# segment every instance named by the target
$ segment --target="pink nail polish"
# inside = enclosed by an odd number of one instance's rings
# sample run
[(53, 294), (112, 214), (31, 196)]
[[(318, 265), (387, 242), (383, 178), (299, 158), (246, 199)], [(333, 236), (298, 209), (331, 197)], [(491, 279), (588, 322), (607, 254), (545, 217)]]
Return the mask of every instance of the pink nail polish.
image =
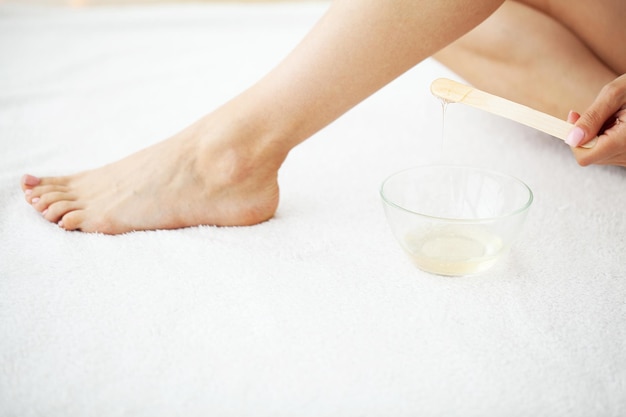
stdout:
[(581, 143), (584, 138), (585, 134), (583, 130), (579, 127), (574, 127), (570, 132), (566, 138), (565, 141), (567, 144), (573, 147), (576, 147)]
[(24, 184), (30, 186), (35, 186), (39, 184), (41, 180), (38, 178), (34, 176), (27, 174), (25, 174), (22, 179), (23, 183)]
[(40, 199), (39, 197), (34, 197), (36, 198), (33, 198), (31, 202), (32, 204), (36, 204)]
[(45, 209), (41, 214), (43, 215), (41, 216), (45, 216), (48, 211), (48, 209)]
[(28, 189), (24, 191), (25, 195), (28, 196), (32, 194), (32, 190), (30, 189)]
[(62, 220), (57, 223), (59, 227), (63, 228), (63, 221)]

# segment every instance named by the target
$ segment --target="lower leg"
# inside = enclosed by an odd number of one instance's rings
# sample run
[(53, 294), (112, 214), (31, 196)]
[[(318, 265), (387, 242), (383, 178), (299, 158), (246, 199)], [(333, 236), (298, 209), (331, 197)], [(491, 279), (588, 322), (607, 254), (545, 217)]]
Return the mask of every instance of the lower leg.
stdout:
[(273, 215), (278, 203), (277, 171), (289, 150), (414, 65), (476, 26), (499, 6), (503, 0), (449, 0), (438, 2), (427, 0), (335, 0), (327, 13), (297, 48), (275, 69), (250, 89), (174, 137), (109, 166), (67, 177), (40, 179), (26, 175), (22, 184), (27, 200), (50, 221), (60, 223), (65, 229), (117, 233), (135, 230), (174, 228), (203, 224), (222, 225), (249, 225), (266, 220)]

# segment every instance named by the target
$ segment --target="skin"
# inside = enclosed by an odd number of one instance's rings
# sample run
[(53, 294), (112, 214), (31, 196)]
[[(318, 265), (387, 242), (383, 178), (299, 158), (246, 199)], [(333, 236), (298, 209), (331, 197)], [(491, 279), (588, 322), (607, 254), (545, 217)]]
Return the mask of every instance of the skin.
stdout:
[(591, 150), (584, 149), (579, 147), (573, 149), (576, 158), (581, 165), (586, 166), (592, 164), (613, 165), (626, 166), (626, 74), (622, 76), (603, 87), (597, 98), (582, 116), (578, 112), (572, 111), (568, 116), (568, 121), (575, 124), (581, 130), (583, 138), (580, 144), (586, 143), (598, 133), (598, 144)]
[[(620, 75), (626, 73), (626, 55), (617, 51), (615, 42), (626, 39), (626, 3), (619, 0), (605, 0), (601, 2), (531, 1), (508, 2), (478, 27), (437, 53), (435, 57), (477, 87), (525, 104), (576, 124), (582, 130), (583, 140), (573, 143), (573, 154), (582, 166), (597, 164), (626, 166), (626, 123), (614, 123), (621, 117), (621, 122), (626, 122), (626, 76)], [(578, 147), (592, 139), (599, 134), (597, 145), (591, 150)], [(586, 16), (595, 16), (593, 21), (603, 21), (603, 25), (587, 24)], [(582, 117), (578, 112), (584, 110)]]
[[(626, 101), (626, 80), (617, 76), (626, 72), (626, 56), (614, 53), (615, 38), (626, 40), (626, 13), (622, 0), (607, 0), (603, 2), (559, 1), (505, 2), (501, 0), (384, 0), (335, 0), (315, 27), (279, 65), (249, 89), (174, 136), (112, 164), (66, 177), (37, 177), (26, 174), (21, 181), (26, 200), (47, 219), (65, 229), (115, 234), (136, 230), (170, 229), (199, 225), (251, 225), (270, 219), (278, 208), (279, 194), (277, 172), (291, 149), (428, 56), (434, 56), (480, 88), (564, 118), (572, 108), (583, 112), (576, 122), (585, 134), (583, 142), (598, 134), (598, 119), (613, 120)], [(616, 123), (591, 151), (574, 150), (580, 164), (622, 162), (626, 153), (626, 123)], [(584, 19), (590, 15), (605, 17), (602, 31), (590, 27)], [(585, 14), (575, 11), (586, 7)]]

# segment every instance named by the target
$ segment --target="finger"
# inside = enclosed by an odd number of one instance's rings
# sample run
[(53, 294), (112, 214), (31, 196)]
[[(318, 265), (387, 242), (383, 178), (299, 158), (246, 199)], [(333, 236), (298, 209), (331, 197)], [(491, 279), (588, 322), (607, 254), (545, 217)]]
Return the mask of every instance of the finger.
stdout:
[(572, 110), (570, 110), (568, 114), (567, 121), (569, 123), (575, 124), (574, 123), (580, 118), (580, 114)]
[(620, 122), (612, 127), (607, 133), (600, 136), (595, 146), (591, 149), (587, 149), (579, 147), (571, 148), (578, 162), (582, 166), (587, 166), (591, 164), (622, 165), (626, 162), (626, 123)]
[(580, 146), (595, 137), (600, 133), (602, 128), (609, 119), (626, 104), (626, 74), (604, 86), (595, 100), (592, 104), (580, 117), (577, 121), (575, 126), (565, 140), (571, 146)]

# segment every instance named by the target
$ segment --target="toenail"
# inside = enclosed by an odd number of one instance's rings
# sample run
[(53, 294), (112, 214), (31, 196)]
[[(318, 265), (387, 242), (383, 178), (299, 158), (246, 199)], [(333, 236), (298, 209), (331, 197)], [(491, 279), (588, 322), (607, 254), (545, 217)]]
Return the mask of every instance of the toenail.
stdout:
[(40, 199), (39, 197), (34, 197), (36, 198), (33, 198), (31, 202), (33, 203), (31, 204), (36, 204)]
[(34, 176), (27, 174), (23, 176), (22, 180), (25, 185), (33, 186), (38, 185), (41, 181), (40, 179)]
[(30, 189), (28, 189), (24, 192), (26, 196), (27, 194), (27, 196), (32, 194), (32, 190)]
[(62, 220), (57, 223), (59, 227), (63, 228), (63, 221)]
[(42, 213), (41, 212), (42, 216), (45, 216), (48, 211), (48, 209), (44, 209)]

